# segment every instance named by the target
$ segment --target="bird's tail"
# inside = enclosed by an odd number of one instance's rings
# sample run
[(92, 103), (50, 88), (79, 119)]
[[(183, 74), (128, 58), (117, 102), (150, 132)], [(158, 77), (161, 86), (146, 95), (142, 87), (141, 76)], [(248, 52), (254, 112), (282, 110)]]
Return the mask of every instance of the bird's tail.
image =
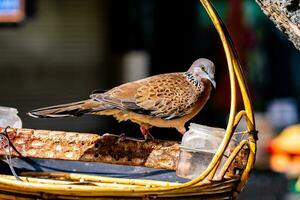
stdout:
[(81, 101), (72, 103), (64, 104), (48, 107), (33, 110), (27, 113), (29, 116), (37, 118), (55, 118), (73, 116), (80, 116), (84, 114), (90, 113), (94, 111), (97, 109), (101, 110), (101, 103), (90, 99), (90, 100)]

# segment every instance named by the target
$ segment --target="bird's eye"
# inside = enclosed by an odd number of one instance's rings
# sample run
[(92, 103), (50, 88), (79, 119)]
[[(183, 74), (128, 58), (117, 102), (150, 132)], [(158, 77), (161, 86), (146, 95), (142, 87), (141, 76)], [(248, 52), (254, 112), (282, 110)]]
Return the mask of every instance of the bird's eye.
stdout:
[(205, 71), (205, 69), (204, 65), (201, 65), (201, 70), (204, 71)]

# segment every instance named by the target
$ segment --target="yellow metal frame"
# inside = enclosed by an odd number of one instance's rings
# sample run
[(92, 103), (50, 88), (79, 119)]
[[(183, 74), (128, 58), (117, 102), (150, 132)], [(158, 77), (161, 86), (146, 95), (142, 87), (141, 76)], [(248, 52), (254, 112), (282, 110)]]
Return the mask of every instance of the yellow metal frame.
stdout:
[[(15, 192), (23, 194), (36, 194), (37, 191), (62, 196), (83, 196), (87, 197), (96, 196), (120, 196), (133, 197), (156, 196), (170, 197), (209, 194), (224, 192), (232, 193), (233, 198), (237, 196), (244, 186), (248, 179), (250, 171), (254, 163), (256, 151), (256, 140), (255, 123), (252, 104), (249, 93), (237, 54), (230, 37), (224, 24), (209, 0), (200, 0), (212, 21), (221, 39), (226, 56), (230, 78), (231, 98), (230, 113), (225, 136), (216, 154), (207, 168), (200, 176), (186, 183), (176, 183), (160, 181), (144, 180), (117, 178), (112, 178), (79, 174), (57, 173), (24, 173), (21, 178), (23, 182), (14, 180), (14, 176), (0, 175), (0, 190)], [(241, 142), (233, 151), (221, 170), (222, 178), (219, 182), (212, 180), (222, 157), (230, 141), (236, 126), (244, 116), (247, 121), (247, 131), (250, 138)], [(248, 146), (249, 150), (249, 155), (247, 158), (247, 163), (242, 175), (226, 179), (223, 177), (228, 168), (238, 153), (244, 146)], [(237, 89), (236, 84), (240, 89), (244, 106), (244, 110), (238, 112), (236, 107)], [(81, 182), (88, 181), (90, 185), (77, 185), (73, 182)], [(50, 179), (41, 179), (40, 176), (48, 177)], [(56, 180), (61, 178), (65, 180)], [(30, 178), (25, 176), (32, 176)], [(220, 189), (220, 182), (222, 187)]]

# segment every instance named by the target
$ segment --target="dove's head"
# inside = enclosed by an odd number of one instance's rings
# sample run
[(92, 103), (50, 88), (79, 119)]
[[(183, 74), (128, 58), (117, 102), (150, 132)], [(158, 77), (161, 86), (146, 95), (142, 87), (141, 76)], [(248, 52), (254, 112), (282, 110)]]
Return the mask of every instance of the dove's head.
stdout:
[(204, 78), (209, 80), (212, 84), (215, 88), (216, 87), (216, 83), (214, 79), (215, 69), (214, 63), (211, 61), (207, 59), (203, 58), (199, 58), (192, 64), (188, 71), (189, 72), (199, 81)]

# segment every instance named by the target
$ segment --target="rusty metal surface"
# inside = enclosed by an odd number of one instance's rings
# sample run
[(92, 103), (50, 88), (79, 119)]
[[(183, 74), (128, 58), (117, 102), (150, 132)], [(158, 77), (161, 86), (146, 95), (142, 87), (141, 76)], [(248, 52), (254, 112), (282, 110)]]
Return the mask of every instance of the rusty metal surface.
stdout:
[[(13, 145), (22, 156), (12, 149), (12, 156), (19, 157), (39, 158), (48, 159), (66, 160), (90, 162), (95, 162), (125, 165), (174, 170), (176, 169), (180, 148), (179, 143), (174, 141), (150, 140), (146, 142), (140, 142), (130, 138), (122, 139), (115, 135), (107, 134), (100, 136), (96, 134), (58, 131), (23, 129), (8, 129), (8, 135)], [(226, 174), (231, 175), (235, 174), (238, 168), (240, 173), (244, 169), (248, 154), (248, 150), (244, 150), (239, 153)], [(3, 149), (0, 149), (0, 156), (4, 155)], [(8, 152), (8, 146), (5, 147), (6, 151)]]
[[(129, 139), (119, 139), (119, 137), (111, 135), (101, 136), (96, 134), (58, 131), (23, 129), (8, 129), (8, 134), (12, 143), (23, 157), (40, 158), (71, 160), (94, 162), (99, 162), (115, 164), (120, 164), (155, 168), (172, 169), (172, 170), (176, 169), (176, 165), (179, 153), (179, 146), (178, 142), (168, 141), (153, 140), (145, 142), (140, 142)], [(21, 156), (12, 150), (12, 156)], [(2, 150), (0, 150), (0, 156), (5, 154)]]

